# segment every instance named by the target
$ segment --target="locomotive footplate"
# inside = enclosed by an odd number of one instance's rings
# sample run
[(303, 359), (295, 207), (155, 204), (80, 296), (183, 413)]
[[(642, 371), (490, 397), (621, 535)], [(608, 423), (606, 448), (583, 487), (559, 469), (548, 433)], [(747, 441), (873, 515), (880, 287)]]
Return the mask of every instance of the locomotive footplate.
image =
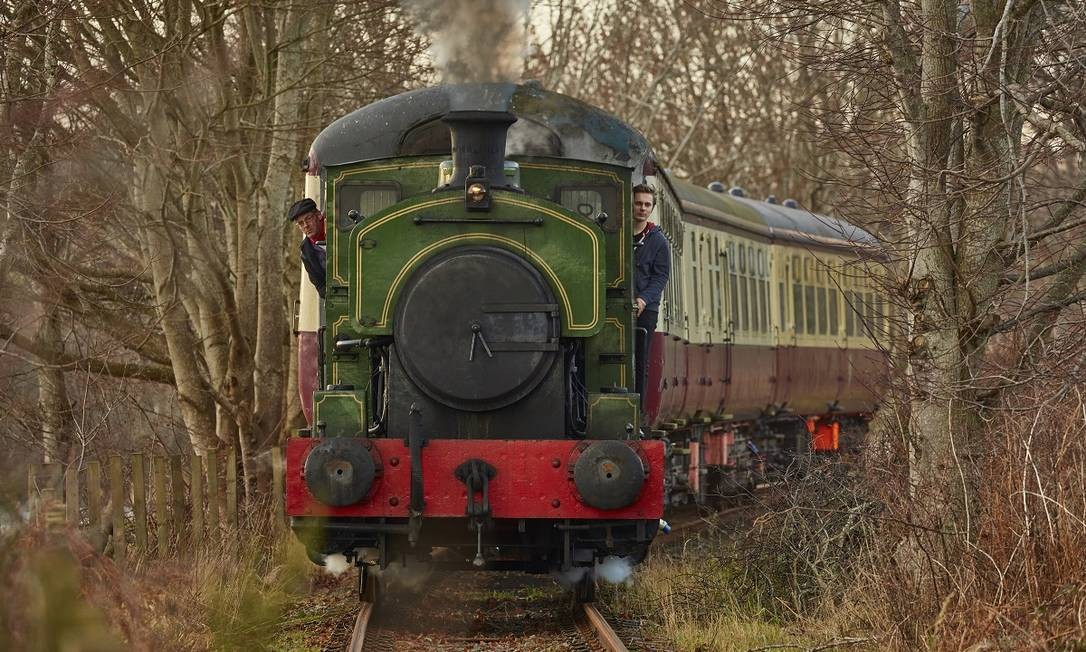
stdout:
[[(411, 442), (403, 439), (369, 438), (373, 453), (381, 461), (382, 471), (357, 503), (335, 505), (324, 503), (307, 483), (303, 470), (309, 455), (325, 441), (319, 438), (292, 438), (287, 445), (287, 515), (294, 517), (380, 517), (409, 519), (464, 518), (472, 509), (493, 519), (643, 520), (661, 518), (664, 504), (664, 441), (583, 440), (427, 439), (416, 433)], [(469, 485), (457, 476), (457, 469), (473, 459), (493, 469), (483, 484)], [(606, 499), (581, 493), (604, 490)]]

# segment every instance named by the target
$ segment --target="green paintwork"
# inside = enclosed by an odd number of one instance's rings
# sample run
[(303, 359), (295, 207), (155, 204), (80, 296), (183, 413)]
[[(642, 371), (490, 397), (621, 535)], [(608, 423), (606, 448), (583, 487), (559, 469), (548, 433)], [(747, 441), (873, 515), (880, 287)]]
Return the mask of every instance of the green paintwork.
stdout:
[[(453, 190), (407, 200), (366, 220), (340, 242), (357, 244), (339, 256), (347, 261), (347, 274), (364, 282), (350, 285), (347, 314), (363, 334), (391, 334), (397, 297), (413, 271), (431, 257), (450, 248), (472, 245), (484, 245), (507, 249), (532, 263), (551, 286), (561, 311), (564, 336), (591, 336), (602, 328), (603, 276), (605, 250), (602, 231), (594, 224), (552, 203), (528, 195), (494, 190), (492, 211), (486, 212), (467, 212), (464, 207), (463, 190)], [(470, 222), (418, 222), (415, 220), (466, 220)], [(494, 220), (519, 221), (512, 224)]]
[(588, 422), (586, 432), (586, 439), (627, 439), (626, 425), (632, 426), (635, 432), (639, 425), (639, 405), (638, 394), (588, 394)]
[[(501, 247), (523, 256), (548, 281), (560, 306), (563, 337), (585, 338), (586, 386), (589, 391), (617, 387), (633, 388), (633, 338), (630, 170), (604, 164), (535, 157), (517, 157), (524, 193), (495, 190), (490, 212), (468, 212), (464, 207), (463, 189), (433, 192), (443, 157), (409, 157), (326, 169), (326, 213), (328, 217), (328, 279), (325, 308), (326, 379), (331, 384), (350, 384), (361, 389), (369, 385), (371, 365), (366, 353), (332, 354), (335, 339), (391, 334), (398, 293), (411, 273), (429, 257), (454, 246), (482, 244)], [(346, 208), (340, 207), (336, 192), (342, 185), (395, 184), (401, 200), (347, 228), (334, 228), (345, 223)], [(613, 188), (615, 202), (604, 228), (558, 204), (560, 187)], [(637, 395), (605, 395), (607, 411), (614, 402), (637, 405)], [(619, 432), (637, 417), (637, 407), (622, 414)], [(416, 223), (416, 218), (474, 220), (469, 223), (436, 222)], [(495, 220), (524, 220), (528, 223), (501, 224)], [(541, 217), (542, 226), (529, 223)]]
[(314, 423), (318, 428), (324, 423), (324, 436), (365, 436), (366, 411), (365, 406), (365, 391), (316, 391), (314, 395), (313, 407), (314, 411)]

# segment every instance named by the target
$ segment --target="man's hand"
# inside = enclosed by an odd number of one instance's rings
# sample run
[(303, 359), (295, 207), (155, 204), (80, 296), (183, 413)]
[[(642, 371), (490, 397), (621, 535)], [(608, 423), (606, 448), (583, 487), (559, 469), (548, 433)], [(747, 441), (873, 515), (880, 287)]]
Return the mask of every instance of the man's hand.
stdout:
[(638, 297), (635, 300), (637, 311), (636, 313), (638, 317), (641, 315), (646, 306), (646, 302), (642, 298)]

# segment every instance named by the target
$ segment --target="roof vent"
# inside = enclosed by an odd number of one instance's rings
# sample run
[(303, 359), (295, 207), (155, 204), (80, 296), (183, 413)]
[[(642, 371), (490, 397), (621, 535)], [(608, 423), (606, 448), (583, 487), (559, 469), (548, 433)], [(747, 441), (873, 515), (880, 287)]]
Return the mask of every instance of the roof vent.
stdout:
[(782, 203), (785, 207), (793, 209), (799, 209), (800, 206), (797, 200), (793, 199), (787, 199)]
[(776, 196), (774, 195), (768, 195), (765, 201), (770, 204), (777, 205), (781, 204), (780, 203), (780, 202)]
[(730, 189), (729, 194), (736, 197), (746, 197), (746, 194), (743, 188), (738, 186), (735, 186)]
[(719, 193), (725, 193), (727, 189), (723, 183), (719, 181), (714, 181), (708, 184), (707, 188), (711, 191)]

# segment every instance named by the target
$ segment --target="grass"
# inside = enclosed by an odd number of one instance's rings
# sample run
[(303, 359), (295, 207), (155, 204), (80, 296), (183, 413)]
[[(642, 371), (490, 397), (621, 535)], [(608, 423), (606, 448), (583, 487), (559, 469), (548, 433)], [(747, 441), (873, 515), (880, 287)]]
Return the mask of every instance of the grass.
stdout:
[(285, 614), (312, 591), (315, 573), (301, 545), (284, 529), (269, 527), (270, 510), (248, 513), (240, 540), (195, 555), (183, 549), (179, 557), (154, 561), (132, 552), (122, 566), (94, 549), (76, 533), (35, 523), (8, 531), (0, 546), (0, 578), (8, 589), (0, 608), (0, 649), (87, 652), (122, 650), (220, 650), (305, 649), (303, 628), (291, 632), (290, 626), (305, 618), (305, 613), (293, 623)]

